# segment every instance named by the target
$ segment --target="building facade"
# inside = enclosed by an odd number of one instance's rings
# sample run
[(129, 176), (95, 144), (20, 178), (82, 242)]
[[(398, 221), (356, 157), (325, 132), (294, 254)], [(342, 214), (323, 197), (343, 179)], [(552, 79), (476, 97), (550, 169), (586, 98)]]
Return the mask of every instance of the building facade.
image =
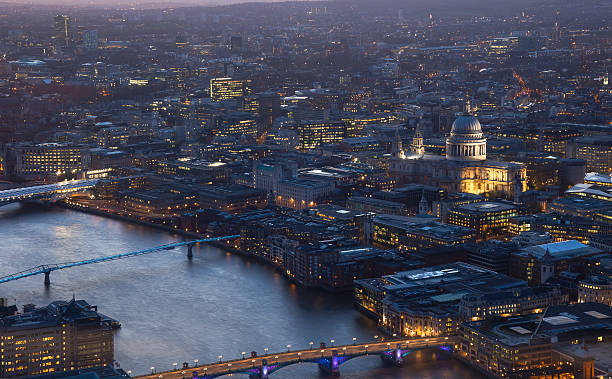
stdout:
[(110, 321), (97, 312), (97, 307), (91, 306), (83, 300), (73, 301), (59, 301), (52, 303), (46, 307), (35, 309), (29, 312), (0, 319), (0, 340), (2, 348), (0, 371), (0, 377), (5, 378), (24, 377), (114, 364), (114, 336)]

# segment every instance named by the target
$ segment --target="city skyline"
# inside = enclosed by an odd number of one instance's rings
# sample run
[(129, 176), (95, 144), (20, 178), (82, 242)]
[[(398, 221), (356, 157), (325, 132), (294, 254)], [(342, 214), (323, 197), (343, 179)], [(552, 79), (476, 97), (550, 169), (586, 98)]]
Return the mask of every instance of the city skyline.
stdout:
[(250, 379), (375, 378), (531, 379), (536, 378), (609, 379), (612, 369), (612, 193), (612, 3), (603, 1), (497, 1), (469, 0), (237, 2), (229, 6), (194, 0), (86, 2), (34, 0), (0, 4), (0, 367), (0, 377), (10, 379), (60, 379), (86, 376), (95, 379), (209, 379), (230, 375), (247, 375)]

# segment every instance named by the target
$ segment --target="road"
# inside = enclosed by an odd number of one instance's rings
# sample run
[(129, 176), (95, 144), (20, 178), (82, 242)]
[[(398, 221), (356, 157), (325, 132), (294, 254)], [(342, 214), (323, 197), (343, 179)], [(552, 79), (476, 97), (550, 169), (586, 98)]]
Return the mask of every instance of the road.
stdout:
[(222, 356), (219, 362), (170, 371), (158, 372), (153, 368), (154, 374), (137, 377), (144, 379), (179, 379), (192, 376), (193, 371), (197, 371), (199, 376), (206, 374), (211, 375), (228, 374), (232, 372), (238, 372), (262, 365), (262, 360), (266, 359), (268, 365), (280, 364), (284, 366), (289, 364), (313, 360), (323, 357), (331, 357), (333, 349), (337, 351), (339, 356), (351, 356), (371, 354), (375, 354), (394, 349), (400, 344), (402, 349), (419, 349), (456, 343), (454, 337), (436, 337), (434, 338), (404, 339), (394, 339), (382, 342), (374, 342), (335, 346), (328, 346), (322, 349), (318, 348), (299, 350), (292, 351), (290, 346), (286, 352), (273, 353), (258, 357), (223, 361)]

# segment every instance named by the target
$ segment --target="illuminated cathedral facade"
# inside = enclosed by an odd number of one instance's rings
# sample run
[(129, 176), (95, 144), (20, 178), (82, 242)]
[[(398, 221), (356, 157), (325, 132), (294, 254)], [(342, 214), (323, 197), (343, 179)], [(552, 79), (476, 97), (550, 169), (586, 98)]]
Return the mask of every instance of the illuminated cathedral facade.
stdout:
[(441, 187), (450, 192), (463, 192), (477, 194), (495, 193), (510, 199), (514, 197), (516, 202), (521, 192), (526, 191), (526, 169), (522, 164), (513, 162), (503, 162), (487, 160), (486, 155), (486, 139), (482, 132), (481, 126), (477, 118), (467, 113), (460, 116), (454, 121), (450, 134), (446, 142), (446, 156), (435, 155), (425, 153), (423, 145), (423, 138), (419, 129), (416, 130), (409, 152), (404, 151), (401, 140), (397, 132), (393, 146), (393, 156), (389, 164), (389, 173), (400, 183), (418, 183)]

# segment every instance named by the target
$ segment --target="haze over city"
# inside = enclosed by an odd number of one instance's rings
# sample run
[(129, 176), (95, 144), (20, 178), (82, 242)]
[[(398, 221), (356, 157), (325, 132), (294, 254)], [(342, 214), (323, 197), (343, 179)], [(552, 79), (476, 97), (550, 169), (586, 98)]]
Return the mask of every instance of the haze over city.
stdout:
[(227, 0), (105, 1), (34, 0), (0, 2), (0, 379), (206, 379), (243, 376), (252, 379), (429, 379), (612, 379), (612, 23), (612, 2), (607, 0), (427, 0), (239, 1)]

